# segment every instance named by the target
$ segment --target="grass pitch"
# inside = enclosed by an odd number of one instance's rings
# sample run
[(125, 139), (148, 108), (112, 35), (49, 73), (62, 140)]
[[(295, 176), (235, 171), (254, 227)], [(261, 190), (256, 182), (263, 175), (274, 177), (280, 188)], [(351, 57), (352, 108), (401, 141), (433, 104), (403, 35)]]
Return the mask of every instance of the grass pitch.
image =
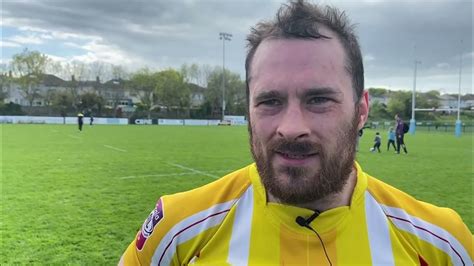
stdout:
[[(118, 126), (85, 126), (84, 131), (79, 133), (74, 125), (1, 125), (1, 205), (0, 225), (2, 246), (0, 253), (0, 264), (115, 264), (161, 195), (187, 190), (213, 181), (220, 176), (251, 163), (246, 127)], [(369, 152), (375, 132), (367, 129), (361, 139), (358, 160), (367, 172), (411, 194), (421, 200), (455, 209), (473, 232), (474, 227), (472, 215), (473, 197), (473, 163), (472, 135), (465, 135), (456, 139), (452, 134), (418, 132), (405, 138), (410, 154), (395, 155), (392, 151), (386, 152), (386, 132), (381, 131), (383, 142), (381, 154)]]

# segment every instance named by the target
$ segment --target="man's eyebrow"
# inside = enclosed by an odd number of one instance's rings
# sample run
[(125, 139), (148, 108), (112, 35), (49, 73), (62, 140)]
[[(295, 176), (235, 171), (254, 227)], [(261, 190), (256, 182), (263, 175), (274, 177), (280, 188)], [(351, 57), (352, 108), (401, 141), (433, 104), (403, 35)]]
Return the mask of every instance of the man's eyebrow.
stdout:
[(261, 100), (266, 100), (272, 98), (281, 98), (285, 96), (287, 94), (284, 94), (278, 91), (273, 90), (269, 90), (267, 91), (263, 91), (257, 94), (254, 98), (256, 102), (263, 101)]
[(342, 92), (338, 89), (333, 88), (329, 87), (319, 87), (317, 88), (311, 88), (303, 91), (302, 95), (306, 97), (311, 96), (318, 96), (322, 95), (331, 96), (336, 96), (342, 94)]

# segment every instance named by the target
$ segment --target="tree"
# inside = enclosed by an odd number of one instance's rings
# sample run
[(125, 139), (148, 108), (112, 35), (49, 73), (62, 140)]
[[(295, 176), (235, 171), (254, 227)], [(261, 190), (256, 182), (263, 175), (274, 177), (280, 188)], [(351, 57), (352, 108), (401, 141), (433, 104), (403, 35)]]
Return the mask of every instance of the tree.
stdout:
[(45, 69), (45, 73), (47, 73), (62, 77), (63, 71), (63, 66), (61, 62), (53, 60), (49, 60), (49, 61)]
[(387, 113), (387, 109), (385, 105), (377, 101), (374, 101), (370, 107), (369, 118), (372, 120), (386, 119), (390, 119), (392, 118), (388, 112)]
[(32, 107), (34, 100), (40, 97), (39, 91), (37, 87), (43, 77), (44, 72), (50, 60), (47, 56), (37, 51), (29, 51), (28, 49), (24, 49), (21, 53), (13, 55), (12, 62), (12, 67), (16, 75), (18, 75), (17, 83), (18, 83), (25, 97)]
[(66, 76), (70, 78), (70, 80), (67, 84), (68, 90), (72, 98), (72, 105), (76, 112), (79, 107), (80, 96), (81, 85), (83, 80), (87, 79), (88, 74), (87, 73), (87, 66), (83, 62), (77, 61), (73, 61), (63, 65), (63, 71)]
[(194, 63), (191, 65), (183, 64), (180, 69), (180, 72), (184, 79), (186, 83), (193, 83), (203, 87), (207, 87), (207, 83), (212, 72), (213, 72), (213, 68), (210, 66), (205, 64), (200, 66)]
[(73, 106), (73, 99), (71, 94), (67, 92), (63, 91), (56, 91), (54, 94), (53, 98), (52, 103), (53, 108), (58, 111), (63, 118), (65, 124), (65, 118), (67, 114), (67, 113)]
[(369, 88), (368, 91), (370, 96), (375, 97), (381, 97), (386, 95), (387, 94), (387, 90), (382, 88)]
[(128, 73), (125, 68), (119, 65), (112, 65), (111, 70), (113, 79), (126, 79), (128, 77)]
[(185, 109), (188, 110), (190, 105), (191, 98), (191, 93), (189, 87), (185, 84), (183, 76), (178, 71), (171, 69), (170, 69), (157, 73), (157, 83), (155, 87), (155, 90), (158, 101), (161, 105), (165, 106), (168, 110), (172, 109), (176, 109), (176, 111)]
[(83, 110), (87, 110), (89, 112), (93, 112), (97, 114), (99, 116), (105, 103), (105, 101), (101, 96), (96, 94), (96, 93), (91, 92), (87, 92), (81, 95), (80, 96), (80, 103), (79, 107)]
[[(246, 105), (245, 82), (241, 80), (239, 75), (226, 70), (225, 73), (225, 90), (226, 110), (226, 114), (243, 115), (246, 113)], [(211, 74), (208, 81), (208, 86), (205, 92), (205, 101), (212, 111), (212, 115), (216, 116), (221, 113), (222, 103), (222, 71), (220, 68), (216, 68)]]
[(412, 97), (411, 92), (403, 91), (396, 91), (394, 92), (393, 92), (387, 106), (387, 109), (389, 113), (392, 117), (396, 114), (398, 114), (403, 118), (407, 118), (411, 117), (411, 99)]
[(106, 69), (105, 64), (99, 61), (95, 61), (87, 65), (90, 73), (90, 79), (95, 80), (98, 78), (100, 80), (101, 79), (105, 80)]
[[(44, 102), (45, 106), (49, 107), (52, 106), (56, 92), (54, 89), (48, 89), (42, 96), (42, 97), (44, 100)], [(51, 114), (51, 108), (48, 108), (48, 112), (50, 116)]]
[(9, 91), (12, 81), (12, 77), (11, 77), (6, 74), (0, 74), (0, 105), (4, 103), (4, 100), (8, 97)]
[(156, 97), (155, 90), (158, 80), (158, 73), (152, 73), (148, 68), (144, 68), (132, 74), (130, 81), (128, 83), (128, 88), (136, 92), (140, 99), (141, 103), (141, 109), (147, 111), (149, 120), (151, 117), (151, 112), (157, 104), (158, 102)]
[[(433, 108), (431, 107), (438, 108), (440, 105), (440, 92), (435, 90), (432, 90), (418, 96), (420, 96), (426, 102), (422, 103), (427, 108)], [(417, 100), (418, 102), (418, 97)], [(418, 108), (418, 103), (417, 106)]]

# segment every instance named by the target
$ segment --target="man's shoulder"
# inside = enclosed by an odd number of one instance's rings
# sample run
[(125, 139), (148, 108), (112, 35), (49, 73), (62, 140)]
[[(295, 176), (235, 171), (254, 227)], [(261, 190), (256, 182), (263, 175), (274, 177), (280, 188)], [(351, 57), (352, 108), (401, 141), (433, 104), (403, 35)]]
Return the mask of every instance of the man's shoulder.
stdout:
[(368, 181), (368, 192), (374, 197), (378, 203), (387, 209), (399, 209), (413, 216), (423, 219), (424, 218), (433, 222), (440, 222), (447, 219), (447, 218), (456, 214), (452, 209), (437, 206), (418, 199), (405, 192), (386, 183), (376, 178), (369, 176)]
[(245, 191), (251, 183), (248, 172), (249, 172), (249, 166), (240, 169), (226, 175), (212, 182), (197, 188), (191, 190), (170, 195), (163, 196), (162, 199), (167, 202), (180, 206), (198, 205), (196, 209), (205, 209), (214, 205), (234, 200), (240, 197)]
[[(419, 200), (412, 196), (400, 190), (377, 179), (369, 176), (368, 181), (368, 191), (372, 197), (376, 200), (389, 220), (396, 230), (410, 233), (410, 236), (427, 241), (441, 249), (447, 252), (451, 249), (448, 245), (451, 245), (461, 252), (465, 258), (469, 257), (468, 252), (472, 250), (472, 234), (457, 212), (452, 209), (438, 206)], [(444, 238), (442, 242), (437, 241)]]
[(195, 189), (170, 195), (162, 196), (158, 201), (155, 207), (143, 224), (135, 239), (125, 252), (123, 258), (124, 262), (130, 262), (137, 260), (144, 264), (150, 264), (150, 262), (169, 261), (175, 258), (177, 254), (174, 252), (181, 244), (193, 242), (190, 246), (183, 247), (181, 255), (192, 256), (196, 250), (202, 247), (224, 219), (240, 197), (245, 193), (251, 183), (249, 176), (249, 165), (222, 177), (215, 181)]

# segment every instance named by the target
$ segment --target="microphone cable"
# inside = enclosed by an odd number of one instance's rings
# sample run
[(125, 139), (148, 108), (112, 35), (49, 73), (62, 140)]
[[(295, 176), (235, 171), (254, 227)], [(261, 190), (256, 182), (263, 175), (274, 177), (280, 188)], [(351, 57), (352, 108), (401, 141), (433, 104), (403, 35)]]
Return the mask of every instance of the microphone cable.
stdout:
[[(315, 230), (308, 224), (315, 218), (311, 219), (311, 217), (307, 220), (300, 216), (296, 217), (296, 223), (301, 226), (309, 229), (315, 233), (319, 239), (323, 248), (324, 253), (328, 262), (330, 266), (332, 266), (332, 263), (327, 253), (324, 243), (322, 239), (316, 230)], [(309, 222), (307, 221), (310, 220)]]

